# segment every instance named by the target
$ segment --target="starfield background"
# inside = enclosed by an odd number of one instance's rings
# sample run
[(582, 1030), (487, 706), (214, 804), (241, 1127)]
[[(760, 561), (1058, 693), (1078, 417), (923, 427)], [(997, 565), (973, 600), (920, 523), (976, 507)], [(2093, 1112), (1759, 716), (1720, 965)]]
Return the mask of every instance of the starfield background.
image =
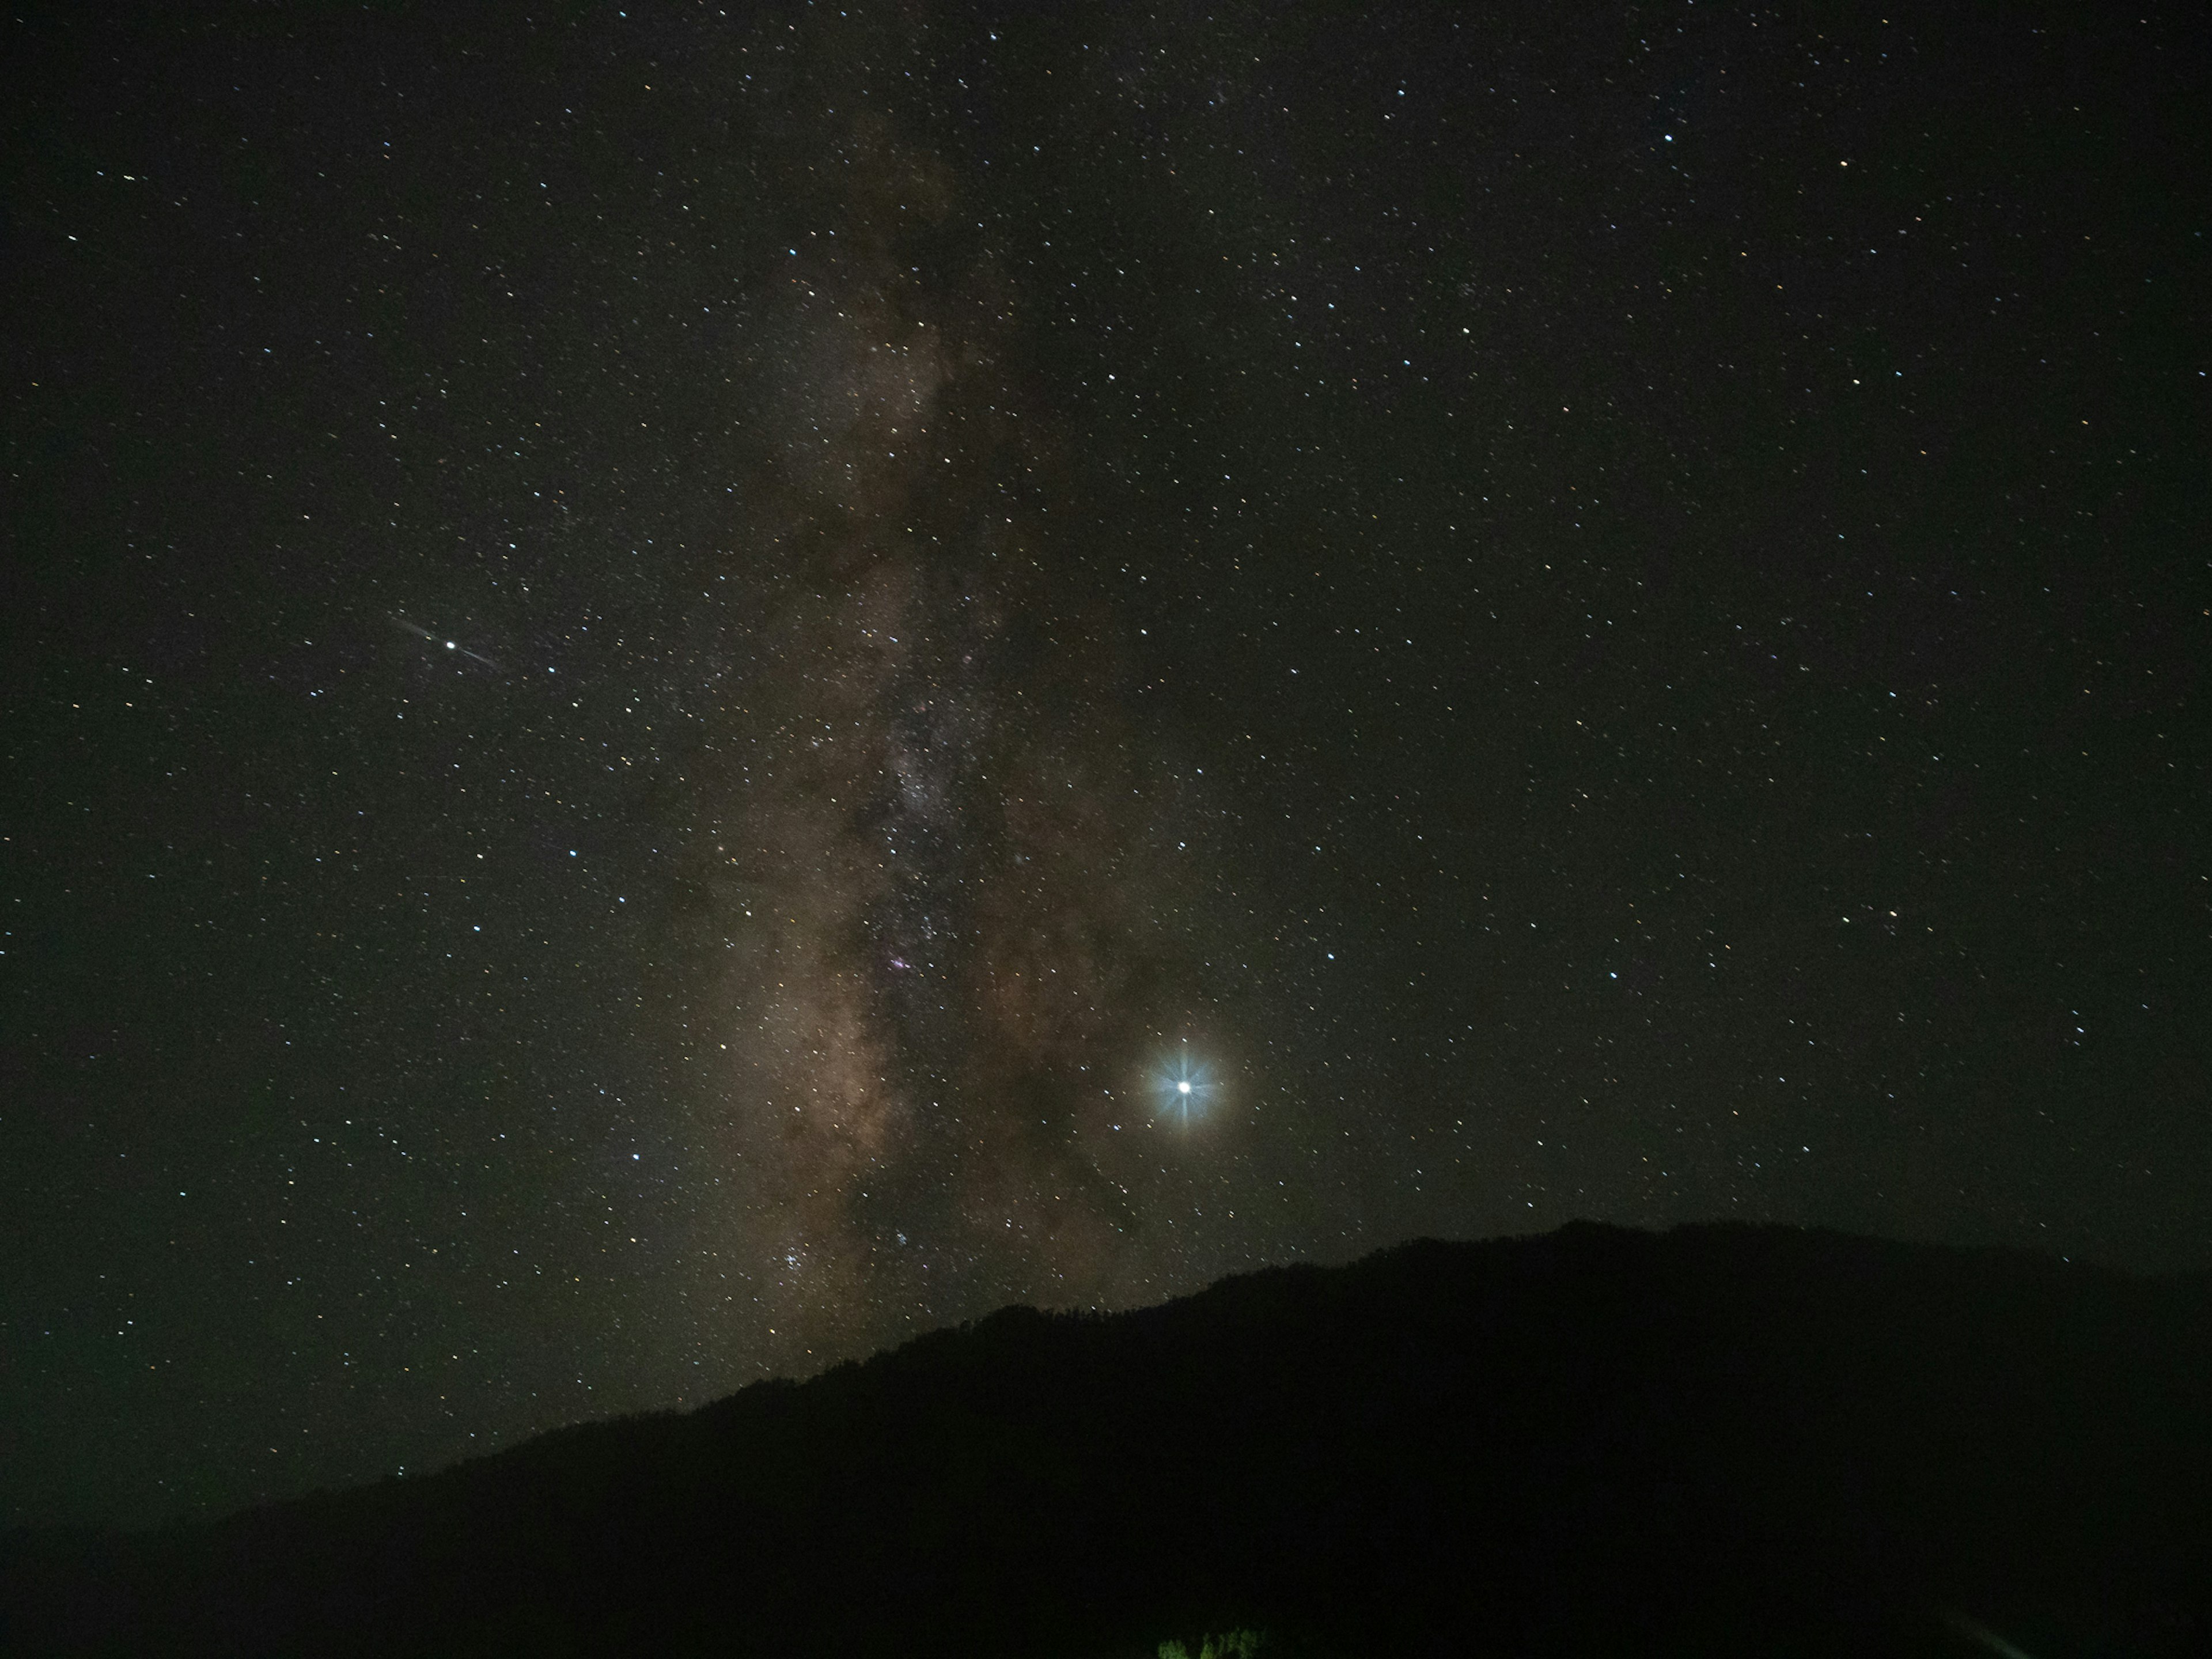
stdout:
[(699, 1405), (999, 1308), (1128, 1309), (1268, 1263), (1344, 1261), (1401, 1239), (1732, 1218), (2032, 1251), (2146, 1272), (2211, 1266), (2207, 775), (2205, 37), (2186, 8), (1735, 6), (16, 6), (0, 30), (0, 1520), (143, 1523), (432, 1468), (585, 1419)]

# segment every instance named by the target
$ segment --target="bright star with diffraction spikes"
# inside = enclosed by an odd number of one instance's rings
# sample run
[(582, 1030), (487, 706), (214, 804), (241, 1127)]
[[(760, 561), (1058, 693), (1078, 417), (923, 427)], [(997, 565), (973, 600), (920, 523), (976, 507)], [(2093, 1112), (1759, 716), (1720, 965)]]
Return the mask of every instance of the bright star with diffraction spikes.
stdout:
[(1187, 1048), (1179, 1051), (1156, 1078), (1155, 1089), (1158, 1097), (1158, 1115), (1187, 1124), (1201, 1113), (1216, 1087), (1205, 1068), (1194, 1061)]

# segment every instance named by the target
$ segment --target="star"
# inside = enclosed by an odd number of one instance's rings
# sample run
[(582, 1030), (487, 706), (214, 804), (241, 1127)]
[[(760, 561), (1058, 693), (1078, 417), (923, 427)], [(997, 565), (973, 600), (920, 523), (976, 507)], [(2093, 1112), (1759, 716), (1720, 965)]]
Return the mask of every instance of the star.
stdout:
[(1184, 1048), (1164, 1066), (1154, 1085), (1159, 1097), (1158, 1115), (1187, 1124), (1201, 1113), (1216, 1087), (1206, 1071)]

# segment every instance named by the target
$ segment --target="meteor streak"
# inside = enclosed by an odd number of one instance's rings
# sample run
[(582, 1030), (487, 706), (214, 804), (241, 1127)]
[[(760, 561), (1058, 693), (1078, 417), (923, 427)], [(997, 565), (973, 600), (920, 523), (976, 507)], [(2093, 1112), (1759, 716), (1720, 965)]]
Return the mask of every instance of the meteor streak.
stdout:
[(466, 647), (459, 645), (458, 641), (432, 632), (396, 614), (388, 613), (390, 618), (398, 627), (434, 646), (470, 659), (495, 672), (502, 672), (498, 664), (489, 658)]

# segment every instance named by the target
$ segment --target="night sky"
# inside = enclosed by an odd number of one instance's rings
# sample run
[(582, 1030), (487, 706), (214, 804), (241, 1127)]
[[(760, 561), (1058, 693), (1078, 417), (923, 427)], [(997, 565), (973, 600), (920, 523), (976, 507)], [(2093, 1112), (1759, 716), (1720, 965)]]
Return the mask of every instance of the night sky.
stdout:
[(2142, 1269), (2212, 1267), (2212, 781), (2202, 707), (2212, 650), (2206, 41), (2196, 8), (1324, 5), (983, 6), (749, 6), (16, 8), (0, 25), (0, 1521), (146, 1521), (434, 1467), (587, 1417), (695, 1404), (1018, 1302), (1125, 1308), (1271, 1262), (1346, 1260), (1398, 1239), (1732, 1218), (2039, 1249)]

